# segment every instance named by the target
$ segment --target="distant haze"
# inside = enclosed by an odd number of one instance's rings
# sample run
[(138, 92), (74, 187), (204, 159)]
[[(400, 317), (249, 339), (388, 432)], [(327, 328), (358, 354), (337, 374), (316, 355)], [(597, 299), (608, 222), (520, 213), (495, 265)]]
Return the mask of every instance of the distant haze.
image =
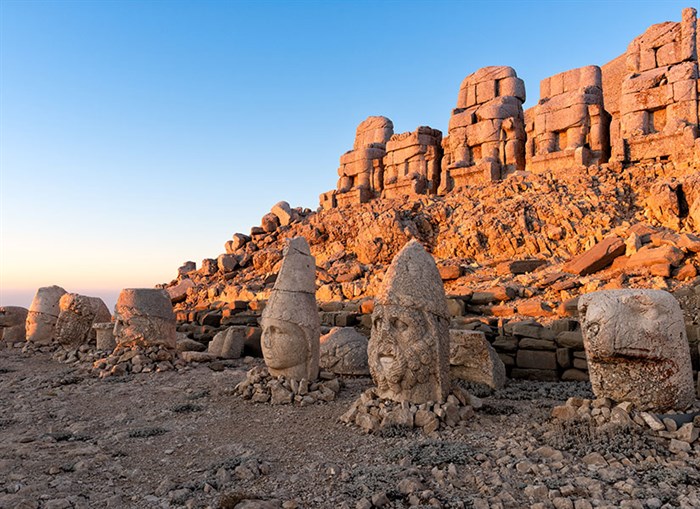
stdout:
[(233, 232), (247, 232), (279, 199), (315, 210), (320, 193), (335, 188), (339, 155), (352, 147), (356, 125), (370, 114), (391, 117), (398, 134), (424, 124), (445, 131), (462, 79), (485, 65), (512, 65), (527, 85), (527, 108), (538, 101), (540, 79), (580, 66), (605, 63), (624, 52), (630, 41), (652, 24), (679, 20), (687, 1), (545, 2), (372, 2), (68, 1), (1, 1), (0, 8), (0, 305), (28, 305), (37, 287), (58, 284), (71, 291), (103, 296), (111, 308), (120, 288), (152, 286), (173, 279), (181, 262), (218, 256)]

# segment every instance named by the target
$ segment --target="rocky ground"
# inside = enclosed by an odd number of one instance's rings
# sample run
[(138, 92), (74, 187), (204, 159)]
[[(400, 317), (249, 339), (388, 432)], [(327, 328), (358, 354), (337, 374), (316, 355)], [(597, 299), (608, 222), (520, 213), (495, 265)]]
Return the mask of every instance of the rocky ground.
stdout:
[(329, 508), (415, 507), (476, 508), (700, 507), (700, 441), (688, 451), (669, 452), (669, 440), (653, 436), (649, 430), (596, 428), (584, 421), (564, 422), (550, 418), (551, 409), (572, 397), (592, 397), (586, 382), (555, 383), (512, 381), (502, 390), (482, 398), (483, 405), (465, 427), (436, 432), (429, 436), (399, 428), (388, 429), (370, 436), (337, 420), (372, 382), (369, 378), (348, 378), (336, 401), (305, 406), (254, 404), (235, 395), (233, 388), (259, 360), (236, 361), (217, 371), (203, 365), (178, 371), (135, 374), (100, 379), (79, 368), (52, 361), (49, 353), (22, 354), (18, 349), (0, 349), (0, 508), (148, 507)]

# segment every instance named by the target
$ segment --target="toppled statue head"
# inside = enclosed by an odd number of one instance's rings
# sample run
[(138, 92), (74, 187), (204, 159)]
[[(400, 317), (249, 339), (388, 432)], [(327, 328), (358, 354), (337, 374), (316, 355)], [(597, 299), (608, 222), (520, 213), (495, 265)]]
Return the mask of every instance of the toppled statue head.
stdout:
[(319, 374), (320, 322), (315, 295), (315, 259), (310, 253), (309, 245), (303, 237), (290, 239), (285, 249), (281, 268), (268, 302), (261, 316), (262, 333), (261, 344), (264, 360), (272, 376), (283, 376), (289, 379), (300, 380), (315, 380)]
[(162, 345), (172, 348), (176, 348), (176, 322), (170, 298), (165, 290), (159, 289), (125, 289), (120, 292), (115, 308), (115, 316), (114, 335), (117, 345), (132, 346), (147, 346)]
[(377, 394), (382, 398), (419, 404), (430, 401), (437, 402), (444, 401), (450, 391), (449, 374), (449, 316), (443, 284), (432, 256), (426, 252), (419, 242), (412, 240), (397, 254), (387, 272), (384, 285), (376, 299), (372, 322), (372, 330), (368, 348), (368, 360), (371, 375), (377, 387)]
[(29, 309), (26, 324), (26, 337), (27, 341), (39, 345), (48, 345), (52, 343), (54, 338), (55, 327), (60, 311), (59, 301), (66, 292), (63, 288), (55, 285), (54, 286), (42, 287), (37, 290)]
[(579, 312), (593, 391), (598, 398), (607, 397), (617, 402), (630, 401), (639, 409), (659, 411), (686, 408), (695, 399), (690, 354), (683, 317), (679, 304), (670, 293), (658, 290), (630, 290), (599, 291), (584, 295), (579, 299)]

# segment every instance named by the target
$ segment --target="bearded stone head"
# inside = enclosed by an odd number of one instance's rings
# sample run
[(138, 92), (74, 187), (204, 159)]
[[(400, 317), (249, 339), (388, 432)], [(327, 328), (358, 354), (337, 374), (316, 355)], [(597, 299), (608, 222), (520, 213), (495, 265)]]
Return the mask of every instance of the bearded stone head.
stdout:
[(407, 401), (418, 404), (430, 401), (438, 402), (445, 399), (449, 391), (449, 319), (443, 285), (433, 259), (416, 240), (412, 240), (397, 255), (388, 270), (384, 286), (377, 298), (373, 315), (372, 332), (368, 347), (368, 360), (370, 371), (380, 397), (397, 401)]

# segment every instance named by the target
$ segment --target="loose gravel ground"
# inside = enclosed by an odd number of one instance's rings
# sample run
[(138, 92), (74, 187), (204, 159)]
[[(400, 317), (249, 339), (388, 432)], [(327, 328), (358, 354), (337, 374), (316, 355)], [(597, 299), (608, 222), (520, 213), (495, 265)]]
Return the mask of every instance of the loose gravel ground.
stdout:
[(235, 395), (233, 389), (255, 362), (243, 362), (216, 372), (203, 365), (186, 370), (97, 379), (83, 368), (54, 362), (47, 353), (23, 354), (15, 349), (0, 349), (0, 508), (155, 508), (159, 507), (264, 508), (365, 508), (379, 507), (506, 508), (560, 508), (618, 507), (641, 508), (700, 507), (700, 445), (697, 441), (689, 452), (670, 453), (667, 440), (636, 429), (602, 430), (584, 422), (561, 422), (550, 419), (551, 409), (573, 396), (592, 397), (587, 383), (510, 382), (506, 388), (483, 398), (483, 405), (466, 427), (440, 431), (430, 436), (396, 427), (371, 436), (337, 421), (360, 393), (371, 386), (370, 378), (349, 378), (336, 401), (305, 406), (253, 404)]

